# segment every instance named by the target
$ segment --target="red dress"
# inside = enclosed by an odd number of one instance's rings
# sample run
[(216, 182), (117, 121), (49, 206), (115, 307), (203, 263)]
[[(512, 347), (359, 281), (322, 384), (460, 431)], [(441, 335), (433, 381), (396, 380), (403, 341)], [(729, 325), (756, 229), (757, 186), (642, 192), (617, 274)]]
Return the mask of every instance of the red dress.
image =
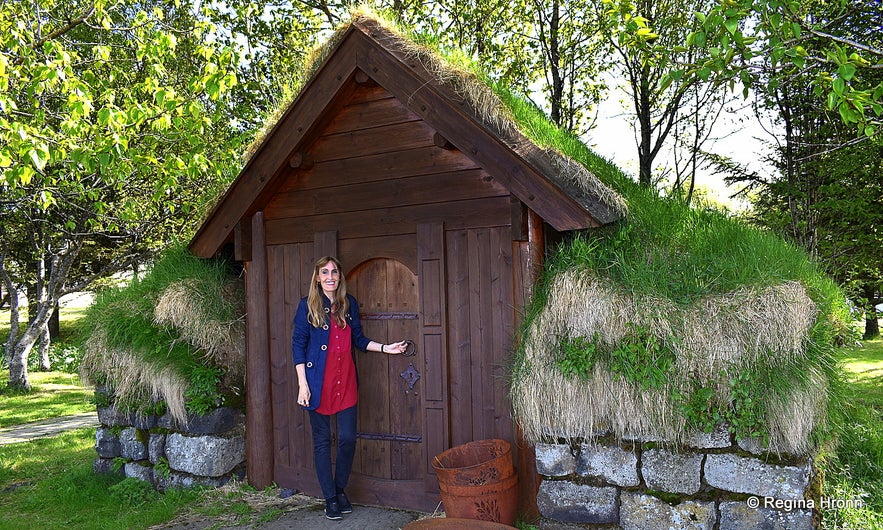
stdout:
[(351, 326), (339, 327), (335, 318), (331, 317), (330, 330), (325, 369), (319, 407), (315, 411), (324, 415), (331, 415), (356, 405), (358, 398), (358, 391), (355, 366), (352, 353)]

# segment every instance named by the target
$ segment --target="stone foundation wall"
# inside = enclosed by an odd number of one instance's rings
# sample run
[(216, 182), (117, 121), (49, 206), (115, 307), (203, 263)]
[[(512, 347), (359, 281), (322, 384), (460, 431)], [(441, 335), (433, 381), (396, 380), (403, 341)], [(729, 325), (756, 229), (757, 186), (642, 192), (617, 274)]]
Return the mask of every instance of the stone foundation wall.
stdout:
[(145, 417), (124, 413), (112, 406), (98, 408), (98, 415), (101, 425), (96, 432), (96, 451), (98, 455), (93, 467), (96, 473), (118, 473), (148, 482), (161, 491), (170, 487), (185, 488), (197, 485), (220, 486), (226, 484), (232, 477), (245, 478), (245, 430), (244, 415), (235, 409), (219, 408), (204, 416), (191, 416), (185, 425), (178, 424), (170, 415)]
[(812, 462), (806, 458), (784, 458), (764, 453), (757, 443), (747, 440), (733, 440), (725, 426), (721, 425), (712, 433), (695, 436), (687, 446), (674, 448), (654, 440), (634, 440), (618, 443), (612, 437), (602, 435), (575, 446), (564, 444), (537, 444), (536, 449), (537, 470), (542, 479), (537, 498), (543, 529), (568, 529), (573, 528), (639, 530), (672, 529), (742, 530), (763, 529), (792, 530), (813, 530), (816, 526), (813, 515), (813, 501), (808, 497), (814, 478)]

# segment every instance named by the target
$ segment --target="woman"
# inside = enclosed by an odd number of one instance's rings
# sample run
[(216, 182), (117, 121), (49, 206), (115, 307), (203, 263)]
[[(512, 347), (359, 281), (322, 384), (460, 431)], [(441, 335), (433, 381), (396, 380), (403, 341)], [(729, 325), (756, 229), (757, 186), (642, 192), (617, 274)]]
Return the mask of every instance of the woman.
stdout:
[[(346, 292), (346, 282), (337, 258), (326, 256), (316, 261), (308, 295), (301, 300), (294, 318), (292, 349), (299, 387), (297, 403), (308, 410), (312, 433), (315, 467), (325, 501), (325, 515), (329, 520), (341, 519), (343, 514), (352, 513), (352, 506), (344, 492), (351, 470), (355, 452), (358, 384), (352, 346), (365, 350), (397, 355), (406, 351), (406, 341), (384, 344), (366, 338), (362, 332), (357, 301)], [(330, 424), (332, 415), (337, 415), (338, 437), (336, 470), (332, 473)]]

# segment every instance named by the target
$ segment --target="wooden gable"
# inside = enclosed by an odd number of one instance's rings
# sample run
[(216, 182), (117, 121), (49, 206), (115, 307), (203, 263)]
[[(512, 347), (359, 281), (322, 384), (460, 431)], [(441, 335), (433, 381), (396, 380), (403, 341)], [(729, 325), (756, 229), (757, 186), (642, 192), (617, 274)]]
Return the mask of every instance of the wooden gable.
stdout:
[[(603, 225), (619, 217), (612, 206), (564, 182), (554, 161), (542, 150), (514, 130), (503, 133), (481, 120), (473, 107), (401, 46), (401, 38), (371, 20), (361, 20), (350, 25), (321, 67), (271, 131), (190, 243), (193, 253), (204, 258), (214, 255), (238, 234), (240, 252), (248, 253), (250, 216), (271, 206), (277, 193), (285, 193), (295, 172), (299, 177), (317, 160), (334, 161), (343, 171), (334, 171), (334, 164), (326, 163), (322, 171), (313, 172), (311, 178), (339, 178), (365, 169), (346, 165), (354, 163), (370, 164), (370, 159), (352, 162), (328, 149), (344, 149), (356, 156), (361, 148), (375, 149), (378, 142), (387, 142), (400, 152), (426, 145), (427, 135), (435, 145), (456, 149), (461, 155), (445, 157), (444, 150), (419, 151), (394, 159), (403, 164), (456, 164), (456, 171), (471, 171), (469, 182), (486, 187), (490, 180), (523, 203), (559, 232)], [(414, 181), (414, 190), (402, 189), (404, 182), (383, 183), (383, 179), (359, 184), (373, 186), (375, 193), (419, 193), (426, 188)], [(335, 131), (335, 127), (348, 130), (344, 145), (330, 143), (317, 136)], [(379, 137), (377, 130), (353, 131), (352, 120), (363, 120), (377, 128), (389, 124)], [(353, 97), (378, 97), (384, 101), (363, 108), (351, 104)], [(387, 164), (380, 176), (394, 176), (398, 168), (390, 166), (386, 156)], [(470, 193), (459, 178), (450, 187)], [(322, 197), (303, 197), (306, 209)], [(465, 216), (487, 211), (475, 204)], [(299, 221), (298, 230), (312, 235), (312, 229)], [(275, 228), (283, 232), (294, 228), (279, 223)], [(267, 226), (267, 237), (272, 241), (274, 226)], [(462, 154), (474, 163), (463, 168)], [(380, 231), (391, 227), (380, 222), (374, 229)], [(398, 211), (396, 215), (406, 218), (408, 211)], [(445, 209), (445, 217), (458, 214)], [(345, 193), (360, 194), (356, 187)], [(365, 88), (380, 87), (376, 92)]]

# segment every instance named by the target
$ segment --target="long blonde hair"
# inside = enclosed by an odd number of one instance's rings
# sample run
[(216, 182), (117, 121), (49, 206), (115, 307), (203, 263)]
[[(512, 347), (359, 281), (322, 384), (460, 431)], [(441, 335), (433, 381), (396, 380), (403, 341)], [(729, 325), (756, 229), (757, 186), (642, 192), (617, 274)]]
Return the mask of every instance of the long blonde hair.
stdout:
[(346, 282), (340, 262), (332, 256), (326, 256), (319, 259), (315, 264), (307, 299), (309, 322), (315, 327), (320, 327), (327, 323), (323, 299), (325, 295), (320, 286), (319, 277), (319, 270), (332, 261), (337, 268), (339, 273), (339, 281), (331, 307), (331, 313), (340, 328), (346, 328), (346, 316), (349, 310), (349, 306), (347, 297)]

